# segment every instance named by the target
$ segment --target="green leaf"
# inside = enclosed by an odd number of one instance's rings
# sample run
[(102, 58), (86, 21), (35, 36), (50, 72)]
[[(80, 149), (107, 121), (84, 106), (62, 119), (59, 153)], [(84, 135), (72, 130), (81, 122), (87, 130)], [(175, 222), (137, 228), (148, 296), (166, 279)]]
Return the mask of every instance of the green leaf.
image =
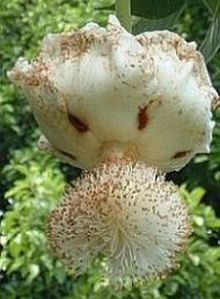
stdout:
[(218, 0), (204, 0), (205, 5), (206, 5), (212, 14), (213, 16), (213, 20), (210, 26), (207, 31), (206, 35), (200, 47), (200, 50), (203, 54), (205, 58), (206, 62), (209, 62), (215, 55), (219, 49), (220, 45), (220, 1)]
[(40, 271), (39, 265), (35, 264), (31, 264), (29, 267), (29, 271), (30, 273), (28, 277), (27, 278), (26, 283), (29, 284), (37, 277)]
[(186, 186), (184, 185), (183, 184), (180, 188), (180, 192), (181, 194), (185, 199), (187, 203), (193, 211), (196, 208), (202, 199), (206, 192), (203, 188), (199, 187), (195, 188), (190, 194), (186, 189)]
[(199, 204), (206, 192), (205, 191), (203, 188), (198, 188), (200, 187), (196, 188), (190, 193), (192, 199), (191, 204), (192, 208), (196, 207)]
[(137, 23), (133, 25), (132, 29), (132, 33), (134, 34), (138, 34), (142, 32), (149, 31), (166, 29), (170, 29), (171, 27), (175, 22), (179, 15), (179, 13), (175, 13), (173, 14), (168, 16), (162, 19), (156, 20), (150, 20), (142, 18), (137, 21)]
[(20, 257), (15, 259), (14, 259), (10, 265), (7, 269), (7, 273), (9, 274), (18, 270), (19, 269), (21, 269), (24, 265), (24, 257)]
[(1, 253), (0, 260), (0, 269), (4, 271), (5, 271), (7, 270), (10, 263), (10, 259), (6, 256), (6, 252), (5, 251)]
[(21, 244), (21, 234), (19, 234), (10, 242), (9, 249), (11, 256), (15, 258), (15, 257), (19, 256), (21, 249), (22, 249)]
[(204, 254), (207, 259), (212, 262), (216, 262), (216, 261), (220, 260), (220, 252), (219, 248), (210, 248), (204, 253), (206, 254)]
[(187, 1), (188, 0), (162, 0), (164, 1), (158, 0), (153, 0), (155, 1), (149, 0), (131, 0), (131, 7), (132, 15), (134, 15), (148, 19), (161, 19), (173, 14), (179, 10)]
[(200, 263), (200, 257), (197, 255), (193, 254), (189, 254), (189, 257), (192, 262), (194, 266), (198, 266)]
[(133, 34), (138, 34), (145, 31), (162, 30), (167, 29), (171, 29), (172, 25), (175, 24), (176, 20), (178, 19), (180, 15), (183, 11), (185, 7), (185, 5), (182, 5), (179, 10), (172, 14), (165, 17), (164, 18), (155, 20), (156, 19), (150, 19), (142, 18), (140, 19), (133, 25), (132, 30)]
[(220, 45), (220, 17), (217, 17), (210, 26), (202, 43), (200, 47), (200, 50), (203, 54), (205, 58), (206, 62), (209, 62), (215, 55), (219, 49)]
[(57, 281), (61, 284), (63, 284), (66, 278), (66, 271), (65, 273), (64, 269), (60, 268), (62, 269), (59, 269), (56, 273), (56, 277)]
[(209, 219), (205, 222), (207, 222), (207, 226), (213, 229), (219, 229), (220, 227), (220, 219), (216, 219), (218, 218), (214, 219)]
[(200, 227), (204, 225), (204, 218), (200, 216), (193, 216), (193, 220), (196, 225)]
[(212, 14), (216, 14), (218, 11), (220, 7), (220, 1), (218, 0), (203, 0), (204, 3), (208, 8)]

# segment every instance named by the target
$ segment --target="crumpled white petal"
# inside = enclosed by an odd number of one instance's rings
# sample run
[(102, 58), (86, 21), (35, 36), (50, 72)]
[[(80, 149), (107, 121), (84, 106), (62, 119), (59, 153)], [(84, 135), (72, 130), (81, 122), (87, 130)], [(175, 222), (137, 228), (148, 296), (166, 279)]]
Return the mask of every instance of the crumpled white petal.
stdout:
[(29, 64), (24, 58), (18, 60), (15, 66), (9, 73), (9, 78), (25, 92), (38, 122), (53, 151), (70, 163), (81, 168), (91, 168), (99, 162), (105, 144), (112, 141), (117, 142), (131, 143), (135, 145), (137, 153), (137, 160), (142, 160), (164, 171), (179, 170), (197, 153), (208, 152), (214, 124), (212, 120), (211, 105), (216, 102), (218, 96), (211, 84), (202, 55), (196, 49), (195, 43), (188, 43), (178, 35), (167, 31), (146, 32), (136, 36), (125, 31), (114, 16), (110, 16), (106, 30), (94, 23), (90, 23), (81, 29), (69, 33), (55, 34), (49, 34), (43, 41), (39, 57)]

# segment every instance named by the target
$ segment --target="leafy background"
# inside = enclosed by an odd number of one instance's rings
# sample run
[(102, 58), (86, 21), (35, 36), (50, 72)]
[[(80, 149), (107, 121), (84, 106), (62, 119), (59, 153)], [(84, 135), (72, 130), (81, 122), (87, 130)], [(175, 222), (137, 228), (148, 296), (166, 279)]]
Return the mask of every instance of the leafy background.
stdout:
[[(49, 155), (41, 154), (35, 146), (40, 133), (39, 129), (23, 96), (7, 79), (6, 73), (13, 65), (17, 57), (25, 56), (31, 59), (37, 53), (40, 41), (47, 33), (65, 31), (81, 26), (92, 20), (105, 25), (107, 16), (114, 7), (114, 1), (106, 0), (95, 1), (35, 0), (2, 0), (0, 5), (0, 139), (0, 214), (1, 220), (0, 299), (39, 299), (43, 298), (54, 299), (100, 298), (116, 299), (129, 298), (162, 299), (170, 298), (187, 299), (220, 299), (220, 150), (220, 110), (215, 110), (214, 117), (216, 122), (211, 155), (198, 155), (188, 166), (178, 173), (170, 173), (167, 178), (174, 180), (180, 187), (180, 191), (190, 210), (194, 229), (185, 253), (180, 259), (180, 268), (165, 280), (147, 283), (127, 289), (113, 290), (102, 277), (103, 263), (97, 259), (85, 274), (75, 278), (65, 270), (59, 261), (54, 258), (48, 247), (44, 232), (47, 215), (55, 206), (59, 200), (67, 182), (77, 177), (80, 171), (69, 167)], [(156, 8), (155, 14), (149, 13), (150, 9), (143, 10), (144, 6), (159, 1), (132, 1), (132, 9), (136, 16), (133, 20), (133, 32), (137, 33), (145, 29), (170, 28), (179, 33), (188, 40), (196, 40), (207, 60), (210, 73), (215, 87), (220, 91), (220, 59), (218, 50), (219, 46), (219, 0), (202, 0), (174, 1), (177, 5), (174, 10)], [(160, 5), (165, 5), (169, 0), (160, 1)], [(142, 5), (137, 7), (137, 2)]]

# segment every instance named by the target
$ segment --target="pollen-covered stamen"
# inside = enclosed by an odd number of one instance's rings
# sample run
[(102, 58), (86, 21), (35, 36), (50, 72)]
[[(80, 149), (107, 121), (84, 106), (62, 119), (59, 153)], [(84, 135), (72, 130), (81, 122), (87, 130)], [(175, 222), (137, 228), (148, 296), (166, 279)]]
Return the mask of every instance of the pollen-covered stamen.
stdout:
[(103, 164), (97, 167), (90, 172), (86, 172), (66, 193), (64, 202), (54, 211), (50, 217), (48, 225), (48, 233), (49, 241), (56, 254), (60, 257), (67, 266), (80, 271), (84, 270), (88, 263), (100, 252), (106, 256), (109, 276), (112, 281), (119, 284), (125, 279), (131, 282), (143, 278), (148, 279), (166, 274), (175, 266), (176, 253), (182, 251), (190, 231), (189, 221), (185, 205), (181, 200), (176, 188), (172, 183), (164, 181), (164, 177), (156, 175), (155, 169), (148, 168), (142, 163), (125, 162), (121, 158), (113, 164)]

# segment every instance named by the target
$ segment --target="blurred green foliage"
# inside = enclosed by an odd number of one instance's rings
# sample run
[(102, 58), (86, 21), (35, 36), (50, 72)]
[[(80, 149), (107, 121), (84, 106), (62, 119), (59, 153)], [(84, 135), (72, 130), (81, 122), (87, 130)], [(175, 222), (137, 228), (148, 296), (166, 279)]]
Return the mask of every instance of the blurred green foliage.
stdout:
[[(102, 277), (102, 268), (105, 262), (97, 259), (84, 275), (74, 277), (66, 271), (60, 262), (55, 259), (48, 248), (44, 232), (48, 213), (52, 210), (60, 199), (65, 186), (65, 181), (71, 179), (78, 174), (76, 170), (60, 163), (55, 158), (48, 155), (43, 155), (36, 149), (36, 142), (39, 135), (39, 130), (24, 98), (7, 79), (6, 71), (11, 68), (18, 56), (25, 56), (31, 59), (36, 53), (41, 39), (49, 32), (67, 31), (82, 25), (90, 20), (96, 21), (104, 25), (109, 12), (108, 8), (114, 1), (106, 0), (98, 1), (32, 0), (2, 0), (0, 4), (0, 132), (1, 139), (0, 146), (0, 182), (1, 242), (2, 250), (0, 260), (0, 299), (40, 299), (44, 298), (53, 299), (103, 298), (120, 299), (130, 299), (134, 298), (155, 299), (175, 298), (182, 299), (220, 299), (220, 219), (216, 215), (220, 215), (220, 111), (216, 111), (214, 116), (216, 124), (212, 146), (212, 151), (210, 155), (199, 155), (182, 172), (170, 176), (181, 185), (180, 191), (190, 210), (194, 229), (185, 253), (180, 259), (180, 268), (166, 279), (133, 287), (131, 289), (115, 290), (108, 286), (108, 282)], [(185, 36), (188, 40), (194, 39), (200, 44), (205, 35), (210, 18), (209, 14), (199, 0), (195, 0), (190, 7), (185, 9), (177, 23), (173, 25), (174, 29)], [(219, 71), (220, 67), (220, 58), (217, 54), (209, 65), (212, 79), (216, 88), (220, 89)], [(104, 11), (96, 8), (107, 7)]]

